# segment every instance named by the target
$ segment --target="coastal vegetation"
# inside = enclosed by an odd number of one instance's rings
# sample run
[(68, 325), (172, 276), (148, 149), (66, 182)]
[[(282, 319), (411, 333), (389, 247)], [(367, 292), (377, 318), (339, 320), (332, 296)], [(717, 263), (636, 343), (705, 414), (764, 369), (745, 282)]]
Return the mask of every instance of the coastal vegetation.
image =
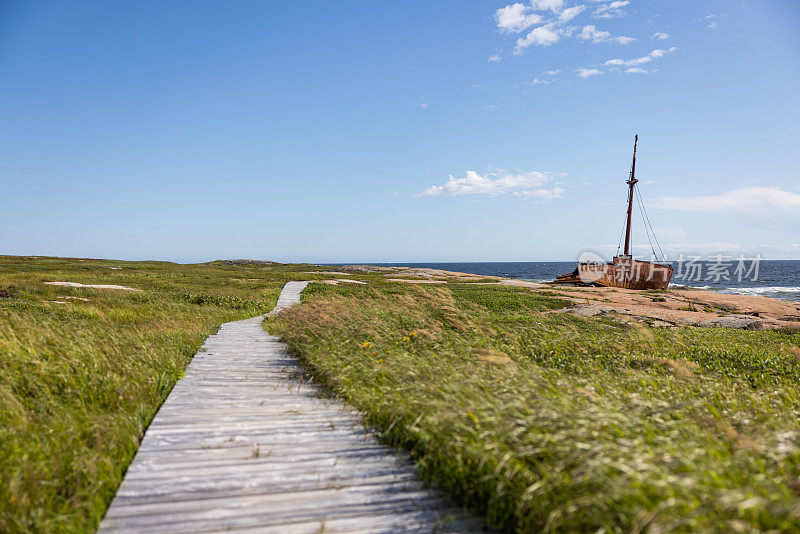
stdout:
[(266, 329), (282, 337), (305, 364), (309, 375), (360, 409), (385, 440), (410, 450), (424, 477), (485, 514), (491, 525), (507, 531), (534, 532), (796, 531), (800, 529), (800, 393), (800, 337), (797, 330), (758, 332), (726, 329), (654, 328), (642, 323), (621, 323), (606, 317), (583, 318), (552, 311), (571, 304), (556, 294), (521, 288), (456, 284), (441, 286), (374, 284), (367, 286), (308, 286), (301, 304), (266, 322)]
[[(312, 266), (234, 261), (189, 265), (156, 262), (0, 257), (0, 514), (0, 532), (88, 532), (99, 523), (151, 419), (203, 341), (223, 323), (269, 312), (286, 280), (320, 280), (304, 291), (302, 304), (264, 322), (266, 330), (283, 338), (304, 363), (306, 376), (359, 408), (384, 441), (409, 449), (425, 480), (448, 491), (457, 501), (485, 515), (490, 525), (508, 531), (597, 531), (618, 532), (799, 530), (800, 526), (800, 362), (800, 335), (796, 329), (754, 331), (649, 326), (646, 321), (622, 320), (611, 313), (585, 317), (562, 313), (580, 292), (567, 287), (530, 288), (496, 285), (493, 278), (446, 275), (425, 284), (394, 282), (420, 273)], [(50, 285), (44, 282), (117, 285), (137, 290)], [(661, 296), (675, 302), (676, 294), (652, 291), (653, 302)]]
[[(14, 257), (0, 257), (0, 493), (0, 532), (91, 532), (99, 522), (137, 448), (145, 429), (203, 340), (223, 322), (251, 317), (271, 310), (285, 281), (310, 275), (292, 273), (303, 266), (214, 264), (187, 266), (161, 262), (124, 262), (120, 261)], [(140, 291), (46, 285), (47, 281), (121, 285)]]

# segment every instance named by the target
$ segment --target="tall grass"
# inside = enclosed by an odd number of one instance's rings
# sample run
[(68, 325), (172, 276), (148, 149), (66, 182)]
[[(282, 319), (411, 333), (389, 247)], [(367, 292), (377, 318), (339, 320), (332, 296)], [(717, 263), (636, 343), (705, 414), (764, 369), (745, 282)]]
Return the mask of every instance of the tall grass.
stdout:
[[(170, 263), (40, 258), (0, 257), (0, 532), (90, 532), (98, 524), (138, 446), (145, 429), (205, 337), (224, 322), (263, 314), (271, 309), (285, 280), (309, 276), (292, 273), (301, 267), (273, 266), (175, 265)], [(138, 288), (140, 292), (48, 286), (43, 281), (67, 281), (96, 284), (115, 284)]]
[(567, 303), (523, 289), (456, 285), (428, 288), (374, 284), (370, 287), (310, 286), (302, 304), (267, 322), (268, 331), (282, 336), (303, 360), (314, 377), (363, 411), (387, 441), (408, 447), (426, 479), (445, 488), (464, 503), (483, 511), (490, 524), (511, 532), (721, 532), (800, 531), (799, 336), (790, 332), (751, 332), (692, 328), (660, 329), (551, 313)]

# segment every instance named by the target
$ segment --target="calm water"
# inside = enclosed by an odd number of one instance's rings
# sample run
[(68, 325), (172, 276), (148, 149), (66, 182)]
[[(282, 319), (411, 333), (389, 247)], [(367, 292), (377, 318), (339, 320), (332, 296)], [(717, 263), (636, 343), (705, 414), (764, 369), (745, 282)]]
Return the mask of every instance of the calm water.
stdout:
[[(738, 262), (734, 261), (727, 265), (711, 262), (701, 262), (692, 266), (688, 264), (673, 264), (676, 270), (672, 280), (672, 286), (691, 286), (726, 293), (757, 295), (800, 301), (800, 261), (792, 260), (763, 260), (758, 263), (758, 278), (753, 280), (752, 262), (747, 262), (742, 266), (744, 270), (737, 273)], [(396, 263), (379, 265), (435, 268), (491, 276), (499, 276), (541, 282), (553, 280), (558, 275), (570, 272), (575, 268), (575, 262), (483, 262), (479, 263)], [(726, 280), (726, 274), (730, 279)]]

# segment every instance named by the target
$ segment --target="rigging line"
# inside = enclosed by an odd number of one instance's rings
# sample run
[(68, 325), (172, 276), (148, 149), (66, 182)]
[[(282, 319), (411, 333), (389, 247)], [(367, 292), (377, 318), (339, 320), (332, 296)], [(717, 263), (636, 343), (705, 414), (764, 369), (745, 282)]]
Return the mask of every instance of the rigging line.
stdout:
[(623, 221), (623, 223), (621, 233), (619, 238), (617, 250), (616, 255), (619, 256), (619, 252), (622, 245), (622, 242), (623, 236), (625, 232), (627, 220), (627, 212)]
[[(637, 200), (643, 220), (644, 221), (646, 220), (644, 210), (638, 190), (638, 187), (635, 187), (636, 196)], [(657, 255), (654, 248), (652, 240), (650, 238), (650, 229), (649, 231), (646, 223), (645, 228), (646, 233), (653, 255), (657, 259)]]
[[(649, 215), (647, 213), (644, 209), (644, 215), (646, 219), (647, 224), (649, 225), (653, 235), (654, 240), (655, 240), (661, 254), (662, 260), (666, 262), (666, 257), (663, 252), (663, 250), (658, 239), (654, 229), (649, 219)], [(637, 191), (642, 207), (644, 204), (643, 197), (639, 191)]]
[[(645, 219), (651, 230), (654, 238), (661, 254), (662, 261), (666, 262), (666, 257), (663, 252), (663, 250), (658, 239), (654, 229), (649, 219), (649, 216), (643, 207), (644, 214)], [(642, 197), (641, 193), (637, 190), (638, 195), (642, 206), (644, 205), (643, 197)]]
[[(654, 237), (654, 232), (652, 228), (649, 228), (645, 221), (645, 227), (647, 237), (654, 257), (657, 262), (658, 256), (656, 252), (654, 247), (653, 242), (650, 237), (651, 233), (652, 233)], [(645, 213), (642, 201), (637, 189), (637, 200), (643, 220), (646, 221)]]

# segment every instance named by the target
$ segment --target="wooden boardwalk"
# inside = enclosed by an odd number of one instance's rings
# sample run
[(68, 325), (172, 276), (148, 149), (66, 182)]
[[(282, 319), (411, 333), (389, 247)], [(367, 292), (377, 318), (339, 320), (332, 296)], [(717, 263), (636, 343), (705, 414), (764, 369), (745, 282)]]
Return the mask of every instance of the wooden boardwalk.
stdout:
[[(261, 326), (262, 317), (223, 324), (218, 333), (209, 337), (154, 419), (102, 523), (98, 532), (282, 532), (483, 532), (480, 521), (463, 518), (445, 498), (419, 483), (413, 465), (396, 451), (378, 443), (359, 423), (357, 412), (340, 401), (323, 398), (318, 389), (301, 379), (299, 363), (276, 337), (268, 335)], [(273, 313), (296, 303), (307, 282), (288, 282)]]

